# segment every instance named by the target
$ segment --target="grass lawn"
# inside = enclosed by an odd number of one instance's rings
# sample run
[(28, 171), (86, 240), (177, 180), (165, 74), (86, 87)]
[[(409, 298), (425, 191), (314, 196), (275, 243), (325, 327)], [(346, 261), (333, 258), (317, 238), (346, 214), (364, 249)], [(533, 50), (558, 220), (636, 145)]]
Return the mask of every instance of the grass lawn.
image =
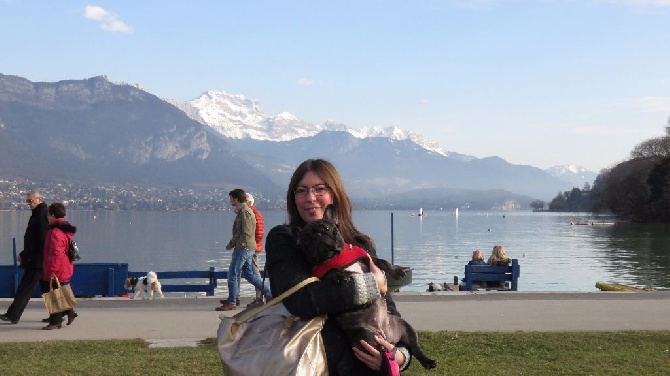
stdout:
[[(416, 361), (404, 375), (634, 375), (670, 375), (670, 331), (637, 331), (633, 332), (590, 332), (560, 333), (516, 332), (512, 333), (454, 332), (420, 332), (422, 346), (427, 354), (438, 361), (438, 368), (427, 372)], [(210, 338), (197, 347), (163, 348), (149, 349), (143, 340), (63, 341), (20, 343), (0, 343), (0, 372), (4, 375), (221, 375), (222, 371), (215, 340)]]

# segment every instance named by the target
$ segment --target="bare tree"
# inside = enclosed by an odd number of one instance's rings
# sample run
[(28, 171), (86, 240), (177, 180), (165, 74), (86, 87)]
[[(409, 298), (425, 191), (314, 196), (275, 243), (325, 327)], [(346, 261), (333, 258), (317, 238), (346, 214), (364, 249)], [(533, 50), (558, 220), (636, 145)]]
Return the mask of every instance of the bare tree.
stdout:
[(644, 141), (636, 146), (631, 153), (631, 158), (662, 157), (666, 157), (670, 156), (670, 134), (665, 136), (657, 137)]

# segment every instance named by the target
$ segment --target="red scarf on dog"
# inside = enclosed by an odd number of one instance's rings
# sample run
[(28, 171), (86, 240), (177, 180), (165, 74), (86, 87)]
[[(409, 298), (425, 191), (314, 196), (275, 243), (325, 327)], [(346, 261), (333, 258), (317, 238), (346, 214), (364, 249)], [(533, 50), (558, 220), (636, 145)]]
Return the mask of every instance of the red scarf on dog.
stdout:
[(337, 269), (346, 267), (361, 259), (365, 258), (366, 262), (369, 260), (367, 252), (363, 248), (345, 243), (340, 254), (334, 257), (325, 263), (313, 267), (312, 270), (314, 276), (321, 278), (328, 272), (333, 269)]

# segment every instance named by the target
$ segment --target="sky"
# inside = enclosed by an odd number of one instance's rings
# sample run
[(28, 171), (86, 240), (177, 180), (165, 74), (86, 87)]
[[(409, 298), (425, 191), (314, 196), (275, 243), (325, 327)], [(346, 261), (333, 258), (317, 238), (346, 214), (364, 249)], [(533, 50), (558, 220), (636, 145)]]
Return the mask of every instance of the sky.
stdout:
[(374, 126), (407, 129), (438, 143), (445, 150), (479, 157), (498, 156), (511, 163), (546, 168), (558, 165), (575, 164), (596, 172), (626, 160), (634, 146), (652, 137), (663, 136), (670, 117), (670, 0), (354, 0), (328, 1), (128, 0), (102, 1), (0, 0), (0, 73), (19, 76), (34, 82), (52, 82), (105, 75), (111, 80), (140, 84), (145, 90), (162, 98), (190, 100), (209, 90), (220, 90), (258, 101), (268, 117), (285, 111), (313, 124), (333, 121), (357, 128)]

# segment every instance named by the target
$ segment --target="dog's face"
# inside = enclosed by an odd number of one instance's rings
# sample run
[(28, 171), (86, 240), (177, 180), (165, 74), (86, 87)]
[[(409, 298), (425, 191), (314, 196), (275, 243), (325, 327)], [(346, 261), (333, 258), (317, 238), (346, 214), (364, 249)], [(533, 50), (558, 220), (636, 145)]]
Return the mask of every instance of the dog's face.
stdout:
[(323, 219), (315, 221), (306, 225), (301, 231), (298, 243), (303, 254), (312, 267), (326, 262), (340, 253), (345, 243), (343, 238), (337, 227), (337, 219), (335, 213), (335, 209), (333, 205), (329, 205), (326, 209), (326, 214)]
[(125, 284), (125, 288), (126, 290), (130, 290), (134, 288), (137, 285), (138, 279), (137, 277), (129, 277), (128, 279), (127, 277)]

